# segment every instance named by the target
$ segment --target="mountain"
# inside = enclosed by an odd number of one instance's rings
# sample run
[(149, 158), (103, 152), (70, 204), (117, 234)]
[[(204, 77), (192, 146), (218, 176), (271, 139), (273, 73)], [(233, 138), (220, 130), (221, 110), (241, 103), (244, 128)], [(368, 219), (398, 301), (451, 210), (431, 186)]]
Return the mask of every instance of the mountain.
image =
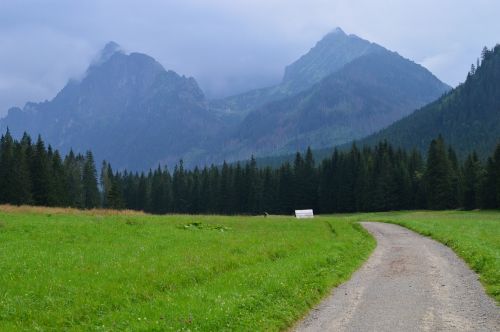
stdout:
[(336, 71), (355, 59), (367, 54), (382, 50), (381, 46), (363, 39), (355, 35), (347, 35), (341, 28), (337, 28), (325, 36), (307, 53), (285, 68), (285, 72), (281, 83), (275, 86), (254, 90), (220, 100), (216, 100), (211, 103), (213, 108), (220, 109), (224, 109), (229, 113), (233, 113), (245, 115), (251, 110), (266, 103), (284, 98), (305, 90), (317, 83), (327, 76)]
[(384, 48), (352, 34), (348, 36), (341, 28), (336, 28), (335, 30), (324, 37), (306, 54), (290, 65), (286, 67), (283, 79), (281, 85), (285, 87), (289, 94), (293, 94), (307, 89), (319, 82), (324, 78), (340, 69), (344, 66), (352, 61), (365, 55), (383, 51)]
[(474, 150), (482, 157), (490, 156), (496, 144), (500, 142), (500, 44), (491, 50), (484, 49), (482, 55), (482, 61), (479, 67), (471, 70), (465, 82), (436, 101), (416, 111), (410, 115), (398, 121), (387, 128), (361, 141), (360, 144), (372, 145), (381, 140), (386, 140), (397, 146), (408, 148), (416, 148), (424, 152), (433, 138), (442, 135), (446, 142), (455, 148), (458, 154), (463, 157)]
[[(309, 146), (316, 148), (330, 147), (364, 137), (385, 127), (407, 115), (414, 110), (440, 97), (449, 87), (440, 81), (425, 68), (381, 47), (375, 49), (357, 58), (304, 91), (286, 98), (263, 105), (250, 112), (225, 143), (223, 157), (230, 160), (244, 158), (252, 153), (259, 156), (282, 154), (306, 149)], [(302, 75), (302, 71), (288, 69), (289, 76)]]
[(214, 113), (207, 111), (206, 103), (204, 95), (193, 78), (187, 78), (172, 71), (167, 71), (154, 59), (144, 54), (137, 53), (125, 54), (116, 43), (109, 43), (89, 67), (83, 79), (70, 81), (52, 100), (41, 103), (27, 103), (23, 109), (17, 108), (10, 109), (7, 116), (0, 121), (0, 128), (4, 133), (8, 126), (14, 136), (20, 136), (25, 130), (33, 136), (39, 134), (54, 147), (64, 152), (72, 148), (78, 151), (93, 150), (97, 160), (107, 159), (120, 168), (137, 169), (146, 169), (160, 162), (173, 164), (182, 156), (189, 154), (196, 155), (194, 148), (202, 150), (223, 126)]
[(187, 166), (246, 159), (252, 154), (259, 156), (297, 151), (310, 145), (315, 148), (328, 147), (368, 135), (407, 115), (411, 111), (437, 98), (449, 88), (424, 68), (378, 45), (336, 29), (321, 40), (306, 54), (286, 68), (282, 82), (276, 86), (217, 101), (207, 100), (194, 78), (185, 77), (165, 68), (150, 56), (139, 53), (125, 53), (117, 43), (110, 42), (92, 62), (81, 79), (70, 81), (52, 100), (39, 103), (28, 103), (22, 108), (11, 108), (6, 117), (0, 120), (0, 131), (4, 132), (8, 127), (14, 136), (19, 137), (26, 131), (33, 137), (41, 133), (45, 141), (64, 153), (72, 148), (78, 152), (93, 151), (97, 161), (105, 159), (118, 169), (143, 170), (162, 164), (172, 165), (182, 158)]

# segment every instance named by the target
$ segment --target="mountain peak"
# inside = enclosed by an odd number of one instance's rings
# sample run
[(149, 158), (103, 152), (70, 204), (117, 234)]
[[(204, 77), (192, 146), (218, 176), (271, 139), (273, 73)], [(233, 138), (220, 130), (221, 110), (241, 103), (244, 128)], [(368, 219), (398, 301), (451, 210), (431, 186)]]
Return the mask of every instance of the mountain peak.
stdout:
[(94, 65), (98, 65), (103, 63), (110, 59), (115, 53), (123, 53), (123, 51), (120, 45), (113, 41), (109, 41), (104, 47), (98, 54), (95, 59), (92, 63)]
[(113, 53), (120, 50), (121, 48), (121, 46), (115, 42), (113, 41), (109, 41), (105, 46), (101, 52), (102, 53)]
[(337, 27), (329, 33), (327, 34), (330, 35), (346, 35), (346, 33), (339, 27)]
[(347, 35), (339, 26), (332, 31), (324, 36), (311, 50), (296, 61), (285, 68), (285, 73), (282, 82), (287, 83), (292, 90), (296, 92), (307, 89), (325, 77), (338, 70), (348, 63), (379, 48), (370, 42), (360, 38), (353, 38), (354, 35)]

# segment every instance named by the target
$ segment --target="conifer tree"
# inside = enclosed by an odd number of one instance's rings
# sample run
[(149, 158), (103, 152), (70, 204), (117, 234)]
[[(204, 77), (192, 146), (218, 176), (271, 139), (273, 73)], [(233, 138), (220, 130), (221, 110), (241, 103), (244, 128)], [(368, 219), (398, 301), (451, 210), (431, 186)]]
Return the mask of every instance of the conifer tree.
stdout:
[(173, 182), (174, 206), (174, 212), (184, 213), (188, 211), (188, 200), (187, 193), (188, 195), (187, 181), (182, 159), (180, 160), (179, 165), (174, 167)]
[(426, 190), (428, 201), (428, 208), (437, 210), (444, 209), (448, 209), (453, 207), (453, 197), (452, 168), (442, 137), (437, 138), (439, 139), (432, 140), (428, 154), (426, 172)]
[(294, 195), (293, 202), (293, 206), (297, 209), (302, 209), (306, 208), (305, 197), (303, 190), (304, 183), (304, 179), (302, 178), (304, 165), (304, 160), (300, 152), (296, 152), (293, 167), (293, 173), (294, 173), (292, 186)]
[[(211, 182), (209, 178), (209, 172), (206, 166), (202, 171), (201, 174), (201, 184), (200, 193), (199, 210), (201, 213), (205, 213), (210, 212), (209, 206), (210, 202), (210, 197), (212, 192), (211, 187)], [(175, 192), (173, 192), (173, 195), (175, 195)], [(241, 206), (240, 204), (240, 208), (241, 210)]]
[(66, 188), (67, 202), (69, 206), (77, 208), (84, 208), (84, 199), (82, 178), (83, 162), (83, 157), (80, 155), (76, 157), (74, 153), (71, 149), (64, 161), (64, 165), (66, 177)]
[(208, 170), (208, 178), (210, 191), (210, 195), (208, 196), (207, 205), (208, 209), (207, 212), (212, 213), (219, 213), (219, 203), (220, 199), (219, 199), (221, 191), (220, 188), (220, 175), (219, 168), (212, 164)]
[(493, 157), (493, 172), (492, 177), (496, 178), (495, 179), (494, 184), (496, 192), (496, 203), (495, 208), (500, 208), (500, 144), (498, 144), (495, 150)]
[(69, 206), (68, 196), (66, 194), (66, 187), (67, 189), (66, 181), (66, 177), (64, 165), (60, 155), (57, 150), (52, 154), (51, 163), (51, 173), (50, 175), (51, 179), (51, 183), (50, 187), (51, 191), (51, 196), (49, 199), (51, 205), (56, 206)]
[(279, 211), (280, 213), (288, 215), (292, 214), (295, 207), (294, 203), (295, 197), (295, 193), (294, 176), (292, 168), (289, 162), (285, 162), (285, 164), (280, 167), (279, 172), (279, 183), (278, 188), (279, 198), (278, 200), (280, 208)]
[(136, 198), (136, 204), (137, 204), (135, 209), (142, 211), (146, 211), (148, 210), (149, 202), (149, 195), (148, 184), (144, 174), (142, 172), (138, 182), (138, 184)]
[(485, 174), (482, 182), (481, 189), (481, 208), (488, 209), (495, 209), (497, 206), (496, 182), (497, 176), (494, 162), (492, 157), (489, 157), (486, 163), (485, 170)]
[[(201, 181), (200, 176), (201, 178), (200, 172), (198, 167), (195, 167), (195, 168), (192, 175), (193, 180), (193, 184), (191, 188), (191, 194), (190, 192), (191, 202), (191, 212), (197, 214), (201, 213), (202, 211), (201, 194)], [(229, 214), (232, 211), (228, 211)]]
[(36, 205), (48, 206), (50, 202), (49, 201), (49, 195), (51, 191), (50, 187), (51, 183), (50, 178), (49, 162), (46, 149), (43, 141), (40, 136), (38, 136), (33, 155), (31, 166), (31, 174), (33, 193), (33, 198)]
[(160, 164), (157, 169), (153, 173), (151, 185), (151, 211), (154, 213), (166, 213), (165, 198), (165, 189), (163, 173), (161, 169)]
[(107, 197), (107, 203), (109, 208), (119, 210), (124, 208), (125, 206), (123, 195), (122, 182), (120, 174), (115, 174), (117, 175), (114, 175), (110, 178), (111, 182), (111, 186), (108, 192)]
[(451, 167), (450, 172), (451, 183), (452, 187), (450, 195), (450, 207), (455, 208), (459, 207), (459, 201), (462, 194), (462, 185), (461, 181), (462, 177), (461, 171), (456, 153), (450, 146), (448, 149), (448, 156), (450, 163)]
[(112, 185), (112, 181), (111, 179), (113, 175), (112, 169), (110, 164), (109, 164), (104, 160), (101, 167), (100, 181), (101, 195), (102, 193), (101, 205), (104, 209), (109, 207), (108, 201), (108, 197), (111, 190)]
[(463, 200), (462, 204), (465, 210), (471, 210), (477, 208), (481, 206), (480, 197), (480, 185), (483, 181), (483, 172), (481, 164), (475, 152), (468, 156), (468, 157), (464, 164), (464, 168), (463, 173), (464, 177)]
[(300, 175), (302, 180), (303, 186), (302, 190), (304, 194), (303, 203), (305, 208), (318, 209), (318, 189), (317, 176), (316, 172), (315, 163), (312, 151), (310, 147), (308, 147), (306, 153), (304, 161), (303, 167), (300, 171), (301, 173)]
[(31, 183), (31, 178), (28, 158), (27, 155), (29, 152), (24, 144), (20, 143), (15, 146), (14, 154), (14, 158), (13, 162), (15, 166), (14, 171), (14, 175), (12, 187), (12, 199), (11, 203), (17, 205), (28, 204), (32, 204)]
[(275, 173), (270, 167), (266, 167), (263, 171), (263, 175), (262, 176), (263, 180), (262, 191), (263, 189), (262, 199), (263, 203), (262, 204), (262, 208), (263, 212), (270, 213), (277, 210), (278, 208), (276, 199), (278, 195), (278, 184), (277, 177)]
[(247, 187), (247, 208), (246, 212), (252, 214), (261, 213), (262, 207), (262, 190), (261, 185), (262, 185), (257, 167), (256, 161), (254, 156), (252, 156), (250, 162), (246, 165), (245, 170), (246, 181)]
[(387, 142), (381, 142), (376, 148), (374, 158), (372, 178), (373, 188), (371, 191), (373, 196), (370, 210), (375, 211), (385, 211), (395, 209), (398, 201), (395, 174), (396, 170), (393, 164), (394, 160), (393, 152)]
[(232, 176), (229, 165), (224, 161), (221, 169), (220, 188), (220, 193), (219, 195), (220, 199), (218, 203), (219, 211), (224, 214), (229, 214), (233, 213), (233, 208), (234, 202), (233, 204), (232, 185), (233, 187), (232, 180)]
[(412, 194), (410, 207), (412, 208), (421, 209), (425, 208), (427, 205), (425, 194), (425, 185), (423, 179), (424, 179), (425, 167), (424, 162), (422, 157), (418, 151), (414, 149), (411, 153), (409, 159), (408, 166), (411, 184), (411, 190)]
[(15, 189), (15, 172), (16, 164), (15, 166), (14, 147), (14, 141), (8, 129), (4, 137), (3, 135), (0, 140), (0, 203), (7, 203), (15, 201), (15, 193), (13, 192)]
[(84, 164), (82, 173), (83, 197), (84, 208), (89, 209), (95, 208), (99, 206), (100, 201), (98, 188), (97, 177), (97, 173), (92, 152), (91, 151), (87, 151)]

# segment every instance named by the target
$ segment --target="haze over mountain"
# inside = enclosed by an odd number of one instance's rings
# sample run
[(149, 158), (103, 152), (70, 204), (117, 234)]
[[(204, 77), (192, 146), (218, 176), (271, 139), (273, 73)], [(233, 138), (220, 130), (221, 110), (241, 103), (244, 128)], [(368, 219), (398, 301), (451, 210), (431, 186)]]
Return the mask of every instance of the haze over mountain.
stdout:
[(224, 108), (228, 111), (238, 112), (241, 114), (245, 114), (252, 109), (268, 102), (284, 98), (305, 90), (317, 83), (330, 74), (338, 70), (348, 63), (361, 56), (382, 50), (381, 46), (362, 39), (355, 35), (348, 35), (340, 28), (336, 28), (319, 41), (310, 51), (285, 68), (284, 75), (280, 84), (270, 87), (250, 91), (245, 93), (212, 102), (212, 105), (217, 108)]
[(2, 132), (8, 127), (15, 136), (20, 136), (25, 130), (32, 135), (41, 134), (48, 143), (63, 151), (67, 151), (72, 148), (78, 151), (93, 150), (97, 160), (108, 159), (121, 168), (137, 169), (150, 167), (158, 163), (174, 163), (194, 147), (203, 149), (208, 140), (221, 128), (220, 121), (215, 118), (215, 114), (207, 111), (204, 95), (193, 78), (187, 78), (172, 71), (167, 71), (151, 57), (138, 53), (124, 54), (115, 43), (109, 43), (88, 69), (84, 78), (79, 81), (70, 81), (53, 100), (41, 103), (27, 103), (23, 109), (12, 108), (1, 122)]
[(125, 54), (116, 43), (109, 43), (92, 63), (82, 79), (70, 81), (53, 100), (41, 103), (27, 103), (23, 109), (13, 107), (0, 122), (2, 132), (8, 127), (15, 136), (20, 136), (25, 130), (33, 136), (41, 134), (47, 142), (64, 152), (72, 148), (78, 151), (90, 149), (95, 153), (97, 160), (106, 159), (118, 168), (136, 170), (154, 167), (159, 163), (171, 165), (182, 158), (190, 165), (248, 158), (251, 154), (260, 155), (293, 152), (306, 146), (321, 147), (344, 143), (376, 131), (438, 97), (449, 88), (424, 68), (378, 45), (337, 29), (325, 37), (305, 55), (286, 68), (282, 82), (277, 86), (266, 88), (218, 101), (207, 101), (196, 81), (165, 69), (151, 57), (140, 53)]
[[(330, 147), (358, 139), (383, 128), (409, 114), (414, 110), (438, 98), (450, 88), (423, 67), (384, 48), (353, 35), (347, 35), (339, 28), (324, 38), (304, 56), (286, 68), (282, 83), (278, 86), (253, 92), (230, 99), (232, 106), (244, 114), (248, 114), (221, 149), (223, 158), (231, 160), (246, 158), (251, 154), (260, 155), (273, 155), (304, 150), (309, 146), (316, 148)], [(272, 100), (263, 104), (262, 100)], [(253, 110), (247, 111), (253, 105)]]
[(408, 148), (416, 148), (424, 152), (433, 138), (442, 135), (446, 142), (455, 148), (458, 154), (464, 157), (470, 152), (475, 151), (482, 157), (490, 156), (494, 148), (500, 141), (500, 79), (500, 45), (496, 45), (492, 50), (483, 49), (482, 62), (478, 68), (474, 68), (467, 76), (466, 81), (436, 101), (416, 111), (410, 115), (398, 121), (387, 128), (361, 141), (360, 144), (375, 144), (382, 140), (386, 140), (397, 146)]

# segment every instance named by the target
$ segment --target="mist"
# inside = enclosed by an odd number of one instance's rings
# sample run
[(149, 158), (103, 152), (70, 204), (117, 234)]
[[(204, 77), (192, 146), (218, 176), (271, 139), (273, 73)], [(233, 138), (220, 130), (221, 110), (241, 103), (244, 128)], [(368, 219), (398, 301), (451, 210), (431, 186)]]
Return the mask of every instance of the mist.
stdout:
[(120, 44), (124, 50), (147, 53), (155, 58), (166, 68), (187, 76), (194, 76), (209, 98), (218, 98), (277, 83), (281, 78), (285, 66), (309, 50), (321, 37), (338, 26), (346, 31), (382, 45), (425, 66), (444, 82), (454, 86), (466, 79), (464, 75), (479, 55), (483, 46), (493, 46), (499, 41), (500, 21), (496, 16), (500, 11), (500, 2), (489, 0), (480, 0), (475, 2), (446, 0), (438, 2), (428, 0), (410, 1), (318, 1), (275, 0), (234, 1), (216, 0), (210, 2), (197, 0), (173, 1), (90, 0), (77, 2), (57, 0), (20, 0), (0, 2), (0, 116), (4, 115), (9, 107), (22, 106), (29, 101), (40, 101), (53, 98), (69, 79), (81, 77), (88, 65), (106, 42), (112, 40)]

